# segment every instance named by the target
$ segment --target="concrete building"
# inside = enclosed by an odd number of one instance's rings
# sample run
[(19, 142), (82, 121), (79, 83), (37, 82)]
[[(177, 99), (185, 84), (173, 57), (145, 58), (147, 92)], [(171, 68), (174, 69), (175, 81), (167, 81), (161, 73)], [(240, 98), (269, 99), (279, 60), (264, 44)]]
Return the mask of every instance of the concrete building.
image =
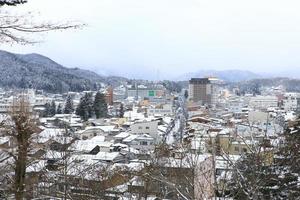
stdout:
[(283, 109), (287, 112), (292, 111), (296, 111), (298, 107), (298, 99), (300, 96), (298, 93), (288, 93), (284, 94), (284, 97), (282, 101)]
[(217, 102), (217, 83), (218, 79), (214, 78), (192, 78), (189, 82), (189, 96), (190, 100), (194, 102), (198, 102), (203, 105), (215, 105)]
[(141, 85), (137, 85), (139, 86), (133, 86), (135, 87), (128, 88), (127, 92), (127, 96), (136, 98), (136, 100), (140, 99), (141, 100), (147, 99), (151, 101), (156, 101), (161, 99), (165, 99), (162, 97), (165, 97), (166, 93), (165, 88), (157, 87), (148, 87)]
[(278, 107), (278, 98), (275, 96), (254, 96), (256, 97), (251, 97), (249, 102), (249, 106), (250, 108), (259, 109), (266, 110), (264, 109)]

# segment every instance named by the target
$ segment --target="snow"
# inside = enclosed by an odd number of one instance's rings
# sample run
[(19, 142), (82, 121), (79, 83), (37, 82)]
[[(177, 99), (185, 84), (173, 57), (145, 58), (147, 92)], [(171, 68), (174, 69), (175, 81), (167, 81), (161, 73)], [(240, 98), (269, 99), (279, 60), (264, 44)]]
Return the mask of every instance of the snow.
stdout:
[(124, 139), (123, 142), (127, 143), (132, 141), (136, 139), (138, 136), (139, 135), (130, 135), (130, 136)]
[(4, 144), (8, 142), (9, 142), (10, 138), (11, 137), (6, 136), (4, 137), (0, 137), (0, 145)]

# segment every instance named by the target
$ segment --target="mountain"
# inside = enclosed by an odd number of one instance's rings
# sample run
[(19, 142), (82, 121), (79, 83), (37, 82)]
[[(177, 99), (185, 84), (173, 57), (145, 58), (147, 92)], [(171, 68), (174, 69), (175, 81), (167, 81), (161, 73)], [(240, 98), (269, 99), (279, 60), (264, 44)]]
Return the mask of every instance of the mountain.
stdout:
[(253, 91), (259, 90), (263, 87), (276, 87), (280, 86), (285, 88), (287, 92), (300, 92), (300, 79), (291, 78), (281, 77), (278, 77), (274, 78), (266, 78), (249, 80), (243, 81), (236, 83), (232, 84), (233, 87), (239, 87), (241, 92), (244, 93), (253, 93)]
[(218, 77), (218, 78), (228, 82), (237, 82), (241, 81), (255, 79), (264, 77), (262, 75), (254, 73), (249, 71), (243, 70), (224, 70), (220, 71), (216, 70), (202, 70), (197, 72), (184, 74), (184, 75), (177, 78), (177, 80), (188, 80), (191, 78), (198, 78), (196, 77), (202, 78), (200, 77), (214, 76)]
[(0, 87), (15, 88), (32, 88), (44, 90), (48, 92), (59, 93), (70, 91), (79, 91), (97, 89), (102, 83), (115, 85), (118, 82), (127, 80), (125, 78), (117, 77), (108, 77), (102, 76), (91, 71), (75, 68), (67, 68), (42, 55), (36, 54), (16, 54), (4, 51), (0, 51)]

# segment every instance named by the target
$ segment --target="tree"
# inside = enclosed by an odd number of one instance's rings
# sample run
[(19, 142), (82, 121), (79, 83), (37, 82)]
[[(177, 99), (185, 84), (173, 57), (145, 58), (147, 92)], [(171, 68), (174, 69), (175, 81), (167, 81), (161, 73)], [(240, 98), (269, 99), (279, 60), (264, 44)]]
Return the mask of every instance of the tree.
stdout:
[(234, 168), (232, 182), (230, 185), (233, 196), (237, 199), (297, 199), (300, 195), (300, 168), (299, 164), (300, 158), (300, 122), (298, 119), (291, 127), (285, 130), (283, 134), (278, 136), (279, 146), (274, 146), (271, 151), (263, 143), (257, 151), (252, 151), (237, 162)]
[(46, 103), (45, 106), (45, 108), (43, 117), (49, 117), (51, 115), (50, 112), (50, 107), (51, 107), (50, 103)]
[(71, 96), (68, 96), (66, 101), (64, 110), (64, 114), (70, 114), (74, 112), (74, 110), (73, 101)]
[(119, 111), (119, 117), (122, 118), (124, 117), (124, 107), (123, 103), (121, 103)]
[(188, 99), (189, 93), (188, 95), (188, 90), (185, 90), (184, 95), (185, 99)]
[(50, 116), (54, 116), (56, 113), (56, 106), (55, 101), (52, 101), (50, 107), (50, 113), (49, 111), (50, 115)]
[(16, 142), (16, 150), (7, 152), (13, 157), (14, 161), (14, 171), (12, 192), (14, 193), (15, 199), (20, 200), (24, 199), (25, 195), (26, 177), (26, 168), (29, 163), (29, 153), (31, 144), (30, 140), (32, 136), (37, 130), (35, 118), (33, 116), (31, 110), (32, 110), (28, 102), (23, 97), (14, 101), (13, 104), (12, 109), (10, 113), (8, 118), (1, 123), (1, 127), (4, 131), (6, 136), (13, 138)]
[[(83, 26), (83, 24), (72, 23), (68, 22), (64, 23), (51, 23), (47, 22), (33, 23), (34, 20), (31, 19), (35, 17), (30, 12), (22, 15), (11, 14), (8, 12), (2, 12), (0, 15), (0, 38), (2, 43), (9, 43), (32, 44), (38, 42), (33, 39), (28, 37), (31, 33), (39, 33), (51, 31), (56, 30), (64, 30), (72, 28), (79, 28)], [(15, 6), (19, 4), (23, 4), (27, 2), (27, 0), (0, 0), (0, 7), (5, 5), (10, 6)]]
[(1, 5), (15, 6), (19, 4), (22, 4), (27, 2), (27, 0), (0, 0), (0, 5), (3, 6)]
[(90, 93), (86, 93), (82, 98), (81, 96), (80, 102), (76, 110), (76, 114), (80, 116), (81, 116), (82, 119), (86, 121), (90, 118), (92, 117), (93, 113), (93, 105), (92, 94)]
[(57, 114), (62, 114), (62, 108), (61, 104), (59, 104), (56, 111)]
[(95, 114), (97, 119), (102, 117), (106, 117), (108, 112), (107, 105), (106, 103), (104, 94), (103, 94), (99, 92), (97, 92), (94, 100), (93, 106)]

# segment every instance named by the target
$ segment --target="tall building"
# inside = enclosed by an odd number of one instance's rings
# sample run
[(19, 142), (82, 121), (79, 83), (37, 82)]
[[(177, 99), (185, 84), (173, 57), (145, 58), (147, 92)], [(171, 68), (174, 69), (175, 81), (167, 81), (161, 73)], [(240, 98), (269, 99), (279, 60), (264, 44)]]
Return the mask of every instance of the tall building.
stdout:
[(189, 99), (194, 102), (197, 102), (203, 105), (208, 105), (212, 106), (216, 104), (217, 102), (217, 85), (218, 79), (216, 78), (192, 78), (189, 82)]

